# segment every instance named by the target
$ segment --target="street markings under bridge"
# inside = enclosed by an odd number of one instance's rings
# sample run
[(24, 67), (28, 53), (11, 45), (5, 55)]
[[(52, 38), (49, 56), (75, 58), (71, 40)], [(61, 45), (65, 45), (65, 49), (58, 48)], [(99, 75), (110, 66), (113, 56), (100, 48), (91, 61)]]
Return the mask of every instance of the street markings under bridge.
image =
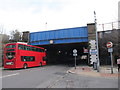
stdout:
[(6, 76), (1, 76), (0, 78), (11, 77), (12, 76), (19, 75), (19, 73), (13, 73), (15, 74), (4, 75)]

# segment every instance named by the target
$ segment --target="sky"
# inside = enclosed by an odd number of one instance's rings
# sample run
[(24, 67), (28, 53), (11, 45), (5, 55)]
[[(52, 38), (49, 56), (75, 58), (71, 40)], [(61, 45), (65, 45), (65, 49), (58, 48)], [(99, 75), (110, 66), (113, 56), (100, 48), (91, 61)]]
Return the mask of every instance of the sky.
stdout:
[(8, 34), (12, 31), (17, 29), (18, 30), (21, 32), (26, 31), (34, 32), (41, 31), (52, 30), (64, 28), (68, 28), (86, 26), (88, 22), (89, 23), (94, 23), (94, 10), (96, 13), (96, 15), (98, 27), (99, 30), (102, 30), (102, 25), (100, 24), (105, 24), (105, 26), (110, 28), (111, 28), (111, 23), (108, 27), (106, 23), (113, 22), (115, 21), (118, 21), (118, 4), (119, 0), (0, 0), (0, 32), (6, 33)]

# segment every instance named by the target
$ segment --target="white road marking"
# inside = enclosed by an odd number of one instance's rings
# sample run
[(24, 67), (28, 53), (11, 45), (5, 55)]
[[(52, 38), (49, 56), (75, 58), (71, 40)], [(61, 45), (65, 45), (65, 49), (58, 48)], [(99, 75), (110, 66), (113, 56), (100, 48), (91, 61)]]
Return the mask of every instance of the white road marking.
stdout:
[(0, 77), (1, 78), (3, 78), (13, 76), (18, 75), (20, 73), (17, 73), (13, 74), (7, 75)]

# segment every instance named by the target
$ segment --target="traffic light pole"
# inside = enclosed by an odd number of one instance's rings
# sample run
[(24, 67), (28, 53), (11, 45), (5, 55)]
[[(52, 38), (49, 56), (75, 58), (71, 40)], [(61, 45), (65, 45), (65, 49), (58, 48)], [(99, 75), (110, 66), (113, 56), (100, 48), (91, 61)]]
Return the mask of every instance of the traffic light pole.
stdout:
[(94, 10), (94, 17), (95, 21), (93, 22), (95, 22), (95, 26), (96, 36), (96, 40), (97, 52), (97, 72), (100, 72), (100, 68), (98, 67), (100, 67), (99, 54), (98, 39), (97, 26), (97, 25), (96, 12)]

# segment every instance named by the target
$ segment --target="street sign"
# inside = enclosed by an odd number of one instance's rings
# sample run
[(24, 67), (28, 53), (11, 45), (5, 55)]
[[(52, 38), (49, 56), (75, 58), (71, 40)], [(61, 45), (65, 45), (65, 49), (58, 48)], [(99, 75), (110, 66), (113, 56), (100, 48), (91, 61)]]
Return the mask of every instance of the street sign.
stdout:
[(108, 48), (108, 52), (113, 52), (113, 48)]
[(88, 53), (88, 49), (82, 48), (84, 49), (84, 53)]
[(97, 55), (97, 49), (90, 49), (90, 55)]
[(90, 58), (93, 59), (97, 59), (99, 57), (95, 55), (91, 55)]
[(93, 62), (97, 62), (97, 60), (98, 56), (96, 55), (91, 55), (90, 58), (91, 64), (93, 64)]
[(77, 53), (77, 50), (75, 49), (74, 48), (73, 53)]
[(108, 42), (106, 46), (108, 47), (106, 48), (112, 48), (113, 44), (112, 42)]
[(89, 43), (93, 45), (97, 44), (96, 43), (96, 41), (94, 40), (90, 40)]
[(87, 55), (83, 55), (82, 54), (81, 59), (87, 59)]
[(77, 56), (77, 54), (73, 54), (73, 56)]
[(96, 49), (96, 41), (94, 40), (92, 40), (88, 43), (90, 43), (90, 48), (92, 49)]
[(111, 74), (113, 74), (113, 63), (112, 56), (113, 58), (112, 54), (113, 50), (112, 46), (113, 48), (113, 43), (112, 42), (108, 42), (106, 45), (108, 49), (108, 52), (110, 52), (111, 60)]
[(73, 56), (77, 56), (77, 50), (75, 48), (73, 51)]
[(73, 51), (73, 55), (75, 58), (75, 70), (76, 68), (76, 62), (77, 50), (75, 48)]

